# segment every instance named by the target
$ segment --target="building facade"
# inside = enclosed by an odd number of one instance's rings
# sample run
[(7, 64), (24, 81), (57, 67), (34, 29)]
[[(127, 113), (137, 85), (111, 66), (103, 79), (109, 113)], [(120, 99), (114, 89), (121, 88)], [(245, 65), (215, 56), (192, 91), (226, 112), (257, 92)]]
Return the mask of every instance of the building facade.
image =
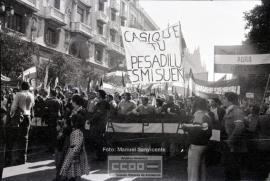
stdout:
[(147, 30), (158, 30), (157, 26), (147, 14), (139, 5), (138, 0), (16, 0), (12, 1), (6, 0), (4, 3), (14, 8), (14, 15), (1, 19), (2, 25), (4, 21), (4, 27), (20, 33), (25, 40), (34, 42), (39, 45), (40, 55), (35, 57), (36, 61), (39, 63), (48, 61), (55, 52), (58, 52), (69, 55), (77, 61), (85, 61), (87, 66), (84, 68), (98, 75), (102, 75), (120, 64), (125, 64), (125, 54), (122, 42), (120, 26), (127, 26)]

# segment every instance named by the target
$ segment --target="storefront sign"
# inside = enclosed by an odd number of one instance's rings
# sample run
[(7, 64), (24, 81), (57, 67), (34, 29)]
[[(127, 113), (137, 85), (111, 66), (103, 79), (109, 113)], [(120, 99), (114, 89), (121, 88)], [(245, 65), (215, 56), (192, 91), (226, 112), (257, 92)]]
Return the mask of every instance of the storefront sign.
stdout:
[(254, 98), (254, 93), (251, 93), (247, 92), (246, 95), (247, 98)]

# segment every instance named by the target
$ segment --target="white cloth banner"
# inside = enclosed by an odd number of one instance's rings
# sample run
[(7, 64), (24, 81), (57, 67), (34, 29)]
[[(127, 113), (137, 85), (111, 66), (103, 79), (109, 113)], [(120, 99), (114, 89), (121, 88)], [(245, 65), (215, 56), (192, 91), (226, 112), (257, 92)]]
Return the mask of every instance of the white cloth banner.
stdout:
[(208, 87), (196, 84), (195, 82), (194, 85), (195, 93), (198, 97), (199, 92), (205, 93), (208, 94), (212, 94), (210, 93), (222, 95), (226, 92), (233, 92), (239, 95), (240, 95), (240, 86), (236, 86), (220, 87)]
[(266, 64), (270, 64), (270, 54), (259, 54), (241, 55), (224, 55), (216, 54), (215, 57), (215, 64), (221, 64), (238, 65), (253, 65)]
[(182, 36), (180, 24), (176, 25), (170, 26), (166, 29), (161, 31), (143, 31), (131, 28), (121, 27), (124, 47), (125, 49), (127, 66), (128, 74), (132, 84), (156, 83), (169, 82), (183, 82), (183, 70), (181, 54), (182, 50)]
[[(153, 133), (180, 134), (184, 134), (184, 132), (182, 128), (180, 123), (121, 123), (109, 122), (107, 123), (106, 132), (111, 133), (131, 133), (129, 134), (136, 133)], [(218, 130), (212, 130), (212, 136), (209, 140), (220, 141), (220, 131)]]

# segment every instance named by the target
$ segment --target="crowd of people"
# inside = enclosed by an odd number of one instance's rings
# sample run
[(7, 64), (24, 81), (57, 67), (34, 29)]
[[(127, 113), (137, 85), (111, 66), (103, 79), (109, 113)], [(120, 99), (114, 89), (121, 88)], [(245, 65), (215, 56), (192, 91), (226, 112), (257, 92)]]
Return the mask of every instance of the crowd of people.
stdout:
[[(183, 99), (173, 95), (158, 96), (153, 94), (146, 96), (147, 95), (132, 94), (128, 92), (109, 94), (102, 89), (98, 89), (94, 91), (84, 92), (77, 89), (62, 90), (60, 85), (49, 91), (45, 89), (35, 90), (31, 90), (30, 84), (24, 81), (21, 85), (21, 90), (17, 89), (9, 90), (1, 89), (1, 130), (1, 146), (2, 152), (5, 144), (5, 156), (0, 158), (1, 162), (1, 171), (5, 165), (22, 164), (27, 161), (27, 156), (29, 137), (29, 129), (33, 120), (40, 119), (42, 123), (46, 124), (50, 144), (47, 151), (55, 155), (56, 172), (56, 181), (65, 178), (72, 180), (78, 180), (80, 176), (89, 173), (89, 169), (86, 146), (94, 148), (97, 160), (106, 160), (106, 153), (102, 152), (102, 148), (106, 143), (105, 134), (107, 121), (111, 116), (122, 115), (126, 116), (135, 115), (143, 115), (160, 114), (174, 116), (182, 123), (182, 127), (188, 136), (189, 149), (187, 150), (188, 164), (188, 180), (206, 180), (206, 163), (214, 162), (220, 159), (220, 154), (224, 155), (225, 176), (227, 180), (240, 180), (240, 170), (242, 158), (246, 153), (250, 153), (254, 154), (254, 144), (247, 144), (248, 140), (257, 140), (260, 129), (260, 114), (265, 115), (270, 114), (270, 109), (268, 104), (262, 109), (256, 104), (243, 106), (239, 104), (239, 99), (237, 94), (231, 92), (225, 93), (222, 98), (212, 98), (207, 100), (199, 97), (195, 97), (187, 99)], [(221, 131), (221, 143), (210, 142), (213, 128)], [(209, 150), (212, 151), (209, 157)], [(15, 155), (13, 150), (17, 150)]]

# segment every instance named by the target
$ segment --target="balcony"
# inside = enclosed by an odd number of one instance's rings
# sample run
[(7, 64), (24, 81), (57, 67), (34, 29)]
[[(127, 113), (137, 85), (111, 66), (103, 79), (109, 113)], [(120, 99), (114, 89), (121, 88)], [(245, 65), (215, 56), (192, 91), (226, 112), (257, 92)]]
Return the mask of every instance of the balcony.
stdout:
[(143, 30), (143, 26), (139, 23), (137, 22), (134, 22), (130, 23), (129, 27), (138, 29)]
[(124, 56), (125, 54), (124, 48), (114, 42), (110, 42), (109, 45), (108, 50), (112, 52), (116, 52), (114, 53), (120, 54)]
[(96, 14), (96, 19), (104, 23), (108, 23), (109, 19), (109, 17), (102, 11), (97, 11)]
[(109, 21), (109, 25), (110, 29), (112, 29), (118, 32), (120, 31), (120, 26), (118, 22), (116, 21)]
[(50, 6), (48, 8), (47, 6), (46, 13), (46, 19), (49, 19), (54, 21), (61, 25), (66, 25), (65, 20), (65, 14), (63, 13), (58, 9), (54, 7)]
[(80, 33), (90, 38), (93, 37), (92, 28), (89, 26), (83, 23), (79, 22), (72, 22), (71, 25), (71, 32), (75, 32)]
[(104, 35), (97, 34), (97, 36), (96, 34), (94, 39), (96, 40), (94, 40), (96, 44), (98, 44), (103, 46), (107, 46), (107, 42), (108, 43), (106, 36), (105, 38)]
[(39, 9), (38, 4), (38, 0), (18, 0), (16, 1), (26, 6), (34, 11), (38, 11)]
[(120, 11), (120, 4), (116, 2), (118, 1), (115, 0), (111, 0), (111, 2), (110, 7), (116, 11)]
[(91, 7), (92, 6), (91, 1), (92, 0), (79, 0), (81, 3), (89, 7)]
[(120, 12), (120, 17), (125, 18), (123, 19), (127, 19), (128, 16), (126, 15), (128, 14), (127, 11), (122, 9)]

